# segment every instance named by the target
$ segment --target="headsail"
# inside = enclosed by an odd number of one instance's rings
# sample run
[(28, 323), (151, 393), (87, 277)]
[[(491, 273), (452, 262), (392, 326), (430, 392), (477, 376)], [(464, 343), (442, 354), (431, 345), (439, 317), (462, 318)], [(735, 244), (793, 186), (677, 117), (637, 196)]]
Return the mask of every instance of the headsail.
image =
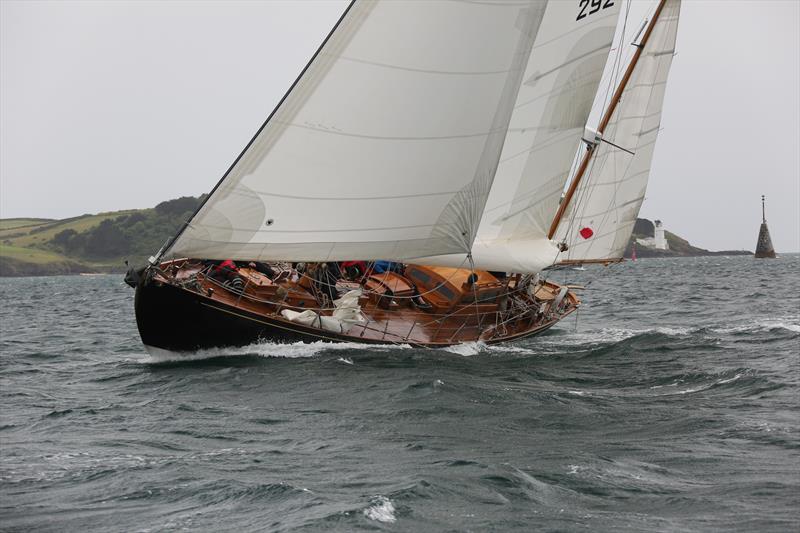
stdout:
[[(616, 146), (603, 142), (595, 148), (594, 160), (589, 163), (589, 174), (580, 183), (556, 234), (557, 241), (565, 240), (570, 249), (561, 255), (560, 261), (571, 262), (612, 261), (622, 257), (644, 198), (656, 140), (658, 135), (667, 79), (675, 48), (681, 0), (665, 0), (615, 111), (602, 136)], [(617, 147), (630, 150), (633, 154)]]
[(517, 92), (547, 4), (546, 0), (508, 0), (501, 2), (404, 2), (355, 0), (286, 97), (167, 252), (174, 256), (261, 260), (409, 259), (439, 253), (465, 253), (471, 248), (496, 169)]
[(496, 175), (482, 219), (477, 238), (483, 241), (498, 240), (524, 240), (544, 237), (554, 215), (579, 142), (584, 130), (607, 60), (617, 24), (621, 1), (616, 1), (607, 8), (576, 21), (577, 6), (570, 2), (553, 2), (549, 4), (518, 94)]
[[(547, 238), (547, 231), (555, 213), (600, 83), (613, 40), (622, 1), (602, 3), (598, 10), (587, 15), (590, 9), (581, 10), (577, 2), (549, 2), (518, 93), (500, 161), (472, 251), (472, 258), (477, 268), (515, 272), (536, 272), (552, 264), (558, 255), (558, 250)], [(454, 257), (440, 256), (424, 259), (425, 263), (457, 266), (464, 261), (464, 255)]]

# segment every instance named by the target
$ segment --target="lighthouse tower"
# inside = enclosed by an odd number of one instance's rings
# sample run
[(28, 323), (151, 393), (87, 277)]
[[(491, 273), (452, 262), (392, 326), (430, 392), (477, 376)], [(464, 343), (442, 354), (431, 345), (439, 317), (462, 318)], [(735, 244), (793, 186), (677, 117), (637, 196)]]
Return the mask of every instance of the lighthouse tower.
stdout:
[(762, 194), (762, 222), (760, 228), (755, 254), (755, 258), (775, 258), (776, 254), (770, 236), (765, 216), (765, 196)]
[(654, 248), (660, 250), (668, 250), (669, 246), (665, 236), (665, 231), (662, 224), (661, 220), (654, 220), (654, 236), (653, 240), (654, 244)]

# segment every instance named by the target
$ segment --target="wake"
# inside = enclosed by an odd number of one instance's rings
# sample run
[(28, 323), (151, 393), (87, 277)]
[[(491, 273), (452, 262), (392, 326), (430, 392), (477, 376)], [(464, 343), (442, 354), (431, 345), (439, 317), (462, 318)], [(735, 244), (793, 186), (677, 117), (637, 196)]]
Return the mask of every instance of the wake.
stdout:
[(385, 344), (331, 343), (319, 341), (312, 343), (276, 343), (264, 341), (240, 347), (220, 347), (187, 352), (177, 352), (146, 346), (149, 357), (142, 362), (151, 363), (161, 363), (195, 361), (220, 358), (239, 357), (289, 358), (288, 359), (317, 357), (325, 353), (347, 351), (373, 352), (412, 348), (407, 345)]

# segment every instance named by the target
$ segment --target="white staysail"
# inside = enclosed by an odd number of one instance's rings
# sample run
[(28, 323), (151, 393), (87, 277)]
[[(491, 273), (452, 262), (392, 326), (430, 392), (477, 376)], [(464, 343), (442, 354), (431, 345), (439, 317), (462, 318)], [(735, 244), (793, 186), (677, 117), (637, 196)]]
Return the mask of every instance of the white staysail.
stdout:
[[(475, 268), (513, 272), (537, 272), (553, 264), (560, 253), (547, 234), (587, 122), (612, 44), (622, 1), (602, 3), (598, 10), (589, 14), (590, 9), (581, 10), (577, 2), (549, 2), (515, 102), (500, 161), (472, 251), (472, 258)], [(464, 264), (464, 254), (453, 257), (439, 256), (420, 260), (428, 264), (458, 266)]]
[(462, 1), (414, 1), (406, 2), (359, 0), (353, 2), (303, 74), (167, 253), (171, 255), (220, 259), (317, 261), (359, 259), (386, 259), (403, 260), (441, 253), (466, 253), (471, 247), (499, 159), (514, 102), (547, 4), (546, 0)]
[(482, 241), (527, 240), (546, 236), (592, 107), (613, 40), (622, 1), (616, 1), (607, 8), (576, 21), (576, 2), (551, 2), (548, 6), (520, 87), (497, 171), (481, 222), (477, 238)]
[(570, 247), (558, 260), (572, 262), (614, 260), (622, 257), (631, 234), (644, 197), (659, 128), (668, 75), (675, 49), (681, 0), (666, 0), (616, 109), (603, 135), (604, 139), (635, 154), (630, 153), (604, 142), (598, 145), (588, 174), (580, 184), (556, 235), (558, 241), (565, 240)]

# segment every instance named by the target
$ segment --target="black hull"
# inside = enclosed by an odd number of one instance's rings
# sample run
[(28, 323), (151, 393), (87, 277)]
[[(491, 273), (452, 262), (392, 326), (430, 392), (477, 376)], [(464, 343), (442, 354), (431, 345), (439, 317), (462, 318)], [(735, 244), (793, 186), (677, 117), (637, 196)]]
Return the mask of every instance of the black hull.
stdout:
[(188, 352), (217, 347), (244, 346), (263, 340), (282, 343), (313, 342), (322, 340), (339, 341), (346, 340), (334, 337), (329, 338), (304, 332), (298, 329), (288, 329), (280, 322), (218, 302), (199, 294), (167, 284), (151, 282), (136, 286), (135, 309), (137, 324), (143, 343), (147, 346), (175, 352)]
[[(391, 344), (391, 341), (360, 338), (321, 330), (264, 316), (214, 300), (201, 294), (166, 283), (149, 280), (137, 285), (135, 296), (135, 311), (137, 324), (143, 343), (154, 354), (154, 349), (172, 352), (193, 352), (206, 349), (244, 346), (263, 341), (279, 343), (314, 342), (355, 342), (367, 344)], [(486, 344), (505, 342), (535, 335), (550, 328), (571, 311), (556, 319), (520, 334), (489, 340)], [(450, 343), (423, 344), (427, 347), (446, 347)], [(404, 344), (416, 345), (412, 342)]]

